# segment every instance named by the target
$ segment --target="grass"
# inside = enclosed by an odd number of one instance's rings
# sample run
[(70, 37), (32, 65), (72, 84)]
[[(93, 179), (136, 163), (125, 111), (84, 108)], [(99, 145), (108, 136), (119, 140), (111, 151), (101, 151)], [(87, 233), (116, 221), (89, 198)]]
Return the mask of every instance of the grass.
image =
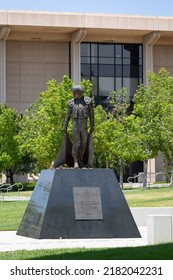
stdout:
[(17, 228), (18, 228), (25, 210), (28, 203), (28, 201), (16, 201), (12, 202), (6, 201), (2, 201), (4, 202), (0, 202), (0, 230), (17, 230)]
[(159, 187), (157, 188), (144, 188), (136, 189), (124, 190), (124, 194), (129, 206), (132, 207), (173, 207), (173, 188), (171, 187), (167, 187), (161, 188), (163, 187)]
[(38, 250), (26, 251), (26, 250), (10, 252), (6, 252), (0, 253), (0, 260), (173, 260), (173, 243), (168, 243), (164, 244), (148, 246), (135, 247), (113, 248), (108, 248), (86, 249), (84, 248), (66, 249)]

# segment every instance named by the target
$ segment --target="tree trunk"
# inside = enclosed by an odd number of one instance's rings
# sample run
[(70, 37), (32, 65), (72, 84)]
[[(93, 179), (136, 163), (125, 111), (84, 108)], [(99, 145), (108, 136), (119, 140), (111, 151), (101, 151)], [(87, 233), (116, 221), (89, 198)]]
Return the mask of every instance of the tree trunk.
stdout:
[(123, 160), (120, 160), (120, 180), (119, 181), (121, 189), (123, 189), (123, 171), (124, 169)]
[(164, 159), (164, 164), (166, 176), (165, 175), (166, 179), (165, 177), (166, 180), (166, 183), (171, 182), (171, 164), (170, 160), (166, 157)]
[(170, 186), (173, 187), (173, 162), (171, 162), (171, 173), (170, 182)]
[(10, 185), (14, 184), (14, 182), (13, 175), (14, 175), (11, 168), (10, 168), (6, 170), (6, 182), (12, 184)]
[(148, 159), (147, 159), (145, 160), (144, 161), (144, 169), (143, 182), (143, 187), (147, 187), (147, 177), (148, 163)]
[(109, 168), (109, 163), (106, 159), (106, 168)]

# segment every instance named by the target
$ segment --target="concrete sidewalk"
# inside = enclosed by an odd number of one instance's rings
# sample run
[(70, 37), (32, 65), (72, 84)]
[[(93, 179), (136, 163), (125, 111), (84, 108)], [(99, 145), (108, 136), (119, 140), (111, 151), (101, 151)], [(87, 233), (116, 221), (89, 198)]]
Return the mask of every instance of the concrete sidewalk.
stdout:
[(126, 247), (143, 246), (147, 245), (147, 227), (138, 227), (141, 234), (142, 238), (119, 239), (118, 238), (114, 239), (115, 238), (109, 239), (34, 239), (16, 235), (16, 231), (0, 231), (0, 251), (3, 252), (7, 251), (26, 250), (46, 249), (65, 248), (105, 248)]
[(9, 196), (0, 194), (0, 201), (29, 201), (30, 199), (30, 197), (23, 196), (17, 195), (19, 196)]

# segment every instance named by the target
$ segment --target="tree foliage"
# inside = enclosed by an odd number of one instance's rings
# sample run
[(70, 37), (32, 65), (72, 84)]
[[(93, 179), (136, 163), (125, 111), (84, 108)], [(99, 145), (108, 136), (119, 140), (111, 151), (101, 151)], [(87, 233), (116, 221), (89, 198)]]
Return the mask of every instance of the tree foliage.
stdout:
[(173, 135), (172, 124), (173, 126), (172, 116), (173, 106), (172, 108), (173, 100), (173, 77), (171, 77), (166, 69), (161, 68), (158, 74), (150, 72), (148, 74), (148, 86), (144, 85), (140, 85), (134, 97), (134, 108), (133, 113), (136, 117), (136, 121), (139, 125), (138, 133), (138, 137), (142, 146), (141, 160), (147, 161), (152, 158), (156, 157), (160, 151), (164, 154), (166, 158), (173, 159), (173, 155), (172, 152), (173, 146), (171, 146)]
[[(163, 155), (167, 164), (173, 174), (173, 77), (163, 68), (157, 73), (148, 72), (148, 85), (140, 85), (135, 93), (133, 101), (134, 105), (132, 113), (128, 115), (129, 98), (125, 88), (116, 91), (112, 91), (109, 96), (110, 106), (109, 110), (104, 110), (101, 105), (94, 108), (95, 114), (95, 131), (93, 136), (95, 149), (95, 165), (101, 167), (105, 167), (105, 163), (109, 163), (109, 167), (113, 167), (118, 171), (122, 166), (135, 161), (147, 161), (152, 158), (157, 156), (160, 151)], [(50, 167), (58, 152), (63, 138), (63, 129), (67, 106), (67, 100), (72, 98), (72, 88), (73, 82), (68, 76), (64, 76), (62, 82), (58, 84), (55, 79), (48, 82), (46, 91), (42, 92), (37, 100), (26, 110), (22, 116), (18, 116), (15, 110), (5, 106), (0, 105), (0, 171), (4, 171), (19, 174), (39, 170)], [(92, 85), (90, 81), (83, 80), (81, 84), (84, 89), (84, 95), (90, 95)], [(71, 127), (69, 124), (69, 133), (71, 133)]]
[(11, 108), (6, 105), (0, 105), (0, 171), (2, 172), (6, 172), (14, 166), (19, 159), (19, 144), (18, 139), (19, 123), (19, 119), (15, 110)]
[(109, 162), (109, 166), (115, 168), (121, 179), (121, 184), (123, 184), (122, 180), (123, 180), (122, 176), (124, 166), (127, 164), (137, 160), (138, 156), (140, 153), (137, 148), (136, 142), (137, 144), (136, 124), (134, 121), (134, 115), (128, 115), (127, 110), (130, 104), (128, 94), (125, 88), (122, 89), (117, 91), (118, 92), (112, 91), (109, 98), (111, 107), (106, 113), (100, 105), (95, 110), (96, 126), (96, 130), (94, 135), (96, 154), (98, 159), (102, 162)]

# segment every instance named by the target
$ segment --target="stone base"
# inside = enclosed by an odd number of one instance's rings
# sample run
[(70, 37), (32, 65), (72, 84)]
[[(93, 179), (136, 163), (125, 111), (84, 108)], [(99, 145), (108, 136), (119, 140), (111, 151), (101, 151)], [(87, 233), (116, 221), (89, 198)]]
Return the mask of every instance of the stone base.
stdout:
[(147, 240), (149, 245), (153, 245), (155, 244), (172, 242), (173, 238), (172, 233), (172, 216), (170, 215), (148, 215), (147, 226)]
[(43, 170), (41, 173), (18, 230), (16, 234), (28, 237), (39, 239), (78, 238), (139, 238), (141, 237), (132, 215), (113, 171), (109, 169), (56, 169), (54, 170)]

